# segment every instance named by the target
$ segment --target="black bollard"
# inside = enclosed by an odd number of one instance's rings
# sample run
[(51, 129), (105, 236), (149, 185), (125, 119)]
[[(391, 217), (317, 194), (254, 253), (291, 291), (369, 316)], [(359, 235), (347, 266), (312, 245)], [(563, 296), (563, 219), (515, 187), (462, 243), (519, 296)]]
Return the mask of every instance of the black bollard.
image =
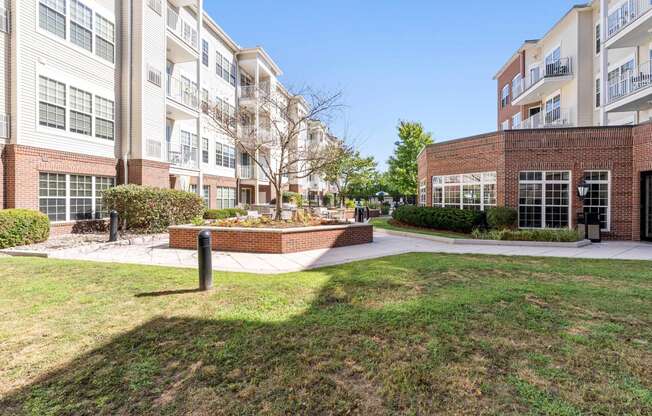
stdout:
[(109, 238), (109, 242), (113, 242), (117, 241), (118, 237), (118, 215), (117, 211), (113, 210), (110, 213), (110, 220), (109, 229), (110, 233)]
[(208, 230), (202, 230), (198, 235), (198, 259), (199, 281), (199, 286), (200, 290), (204, 291), (212, 289), (213, 284), (212, 281), (212, 259), (211, 236), (211, 232)]

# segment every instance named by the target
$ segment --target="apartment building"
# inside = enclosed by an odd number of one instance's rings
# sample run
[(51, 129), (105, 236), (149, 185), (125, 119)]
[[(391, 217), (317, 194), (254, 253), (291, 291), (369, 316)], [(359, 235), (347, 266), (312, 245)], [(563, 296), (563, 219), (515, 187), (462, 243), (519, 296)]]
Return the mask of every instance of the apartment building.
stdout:
[(498, 130), (554, 127), (574, 127), (639, 124), (652, 118), (650, 94), (650, 60), (652, 56), (652, 3), (647, 0), (595, 0), (589, 3), (573, 6), (541, 39), (525, 41), (494, 77), (497, 83)]
[[(300, 99), (289, 95), (279, 80), (283, 72), (262, 47), (242, 48), (204, 10), (202, 0), (5, 0), (0, 6), (0, 140), (0, 207), (39, 209), (50, 217), (56, 231), (67, 232), (79, 221), (106, 217), (101, 200), (102, 190), (120, 183), (130, 183), (189, 190), (199, 193), (211, 209), (268, 202), (275, 197), (267, 179), (244, 152), (216, 128), (207, 110), (216, 107), (224, 117), (233, 117), (237, 113), (248, 113), (249, 126), (260, 135), (269, 134), (270, 122), (276, 115), (260, 103), (261, 94), (276, 94), (301, 103)], [(308, 185), (288, 176), (286, 185), (308, 196)], [(274, 162), (274, 148), (262, 149), (269, 163)]]

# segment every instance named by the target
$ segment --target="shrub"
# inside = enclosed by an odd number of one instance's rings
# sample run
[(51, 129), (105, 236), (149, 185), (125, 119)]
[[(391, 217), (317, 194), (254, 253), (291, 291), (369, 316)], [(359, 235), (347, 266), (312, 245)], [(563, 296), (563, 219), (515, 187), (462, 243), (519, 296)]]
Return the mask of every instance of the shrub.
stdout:
[(345, 207), (350, 209), (355, 208), (356, 204), (354, 200), (347, 199), (345, 202)]
[(5, 248), (36, 243), (42, 242), (48, 239), (50, 231), (50, 225), (48, 217), (44, 214), (39, 212), (25, 209), (7, 209), (5, 210), (0, 210), (0, 248)]
[(221, 219), (231, 218), (239, 216), (247, 215), (247, 211), (243, 209), (239, 208), (228, 208), (224, 209), (209, 209), (204, 212), (204, 219), (214, 220)]
[(516, 209), (505, 207), (497, 207), (491, 208), (487, 211), (487, 223), (490, 229), (495, 229), (499, 230), (508, 229), (514, 229), (517, 227), (518, 219), (518, 213)]
[(122, 185), (103, 191), (103, 202), (108, 209), (117, 211), (121, 220), (125, 222), (128, 229), (144, 232), (160, 232), (166, 230), (170, 225), (191, 223), (193, 218), (203, 215), (204, 205), (201, 197), (194, 193), (176, 190), (156, 188), (136, 185)]
[(381, 206), (381, 214), (383, 215), (387, 215), (389, 214), (391, 205), (387, 202), (383, 202)]
[(422, 207), (406, 205), (393, 210), (393, 218), (398, 221), (413, 226), (443, 230), (447, 230), (465, 233), (469, 233), (476, 227), (482, 224), (483, 220), (483, 213), (478, 211), (464, 210), (456, 208)]
[(472, 234), (473, 238), (477, 239), (511, 241), (530, 241), (553, 242), (575, 242), (581, 240), (581, 236), (576, 230), (566, 229), (552, 229), (530, 230), (517, 230), (503, 229), (501, 230), (492, 230), (484, 232), (479, 230), (474, 230)]
[(334, 201), (334, 195), (330, 193), (328, 193), (324, 195), (322, 199), (324, 205), (329, 207), (333, 205)]

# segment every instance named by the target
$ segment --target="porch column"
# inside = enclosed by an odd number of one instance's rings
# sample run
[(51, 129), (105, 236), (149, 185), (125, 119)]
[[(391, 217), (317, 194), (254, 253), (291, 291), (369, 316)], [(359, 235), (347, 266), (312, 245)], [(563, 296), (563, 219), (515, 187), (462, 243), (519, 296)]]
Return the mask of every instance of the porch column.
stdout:
[(608, 52), (604, 45), (605, 45), (607, 38), (608, 12), (608, 0), (600, 0), (600, 37), (601, 43), (600, 48), (601, 52), (600, 55), (600, 89), (601, 87), (600, 96), (600, 125), (604, 126), (608, 125), (608, 115), (605, 109), (607, 104), (608, 88)]

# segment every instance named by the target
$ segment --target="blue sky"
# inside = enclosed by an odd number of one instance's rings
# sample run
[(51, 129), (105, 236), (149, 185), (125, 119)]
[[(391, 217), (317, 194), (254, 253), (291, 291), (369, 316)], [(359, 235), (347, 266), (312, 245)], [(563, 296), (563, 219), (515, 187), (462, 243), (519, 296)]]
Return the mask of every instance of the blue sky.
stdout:
[(343, 91), (344, 114), (332, 127), (335, 134), (346, 134), (365, 154), (374, 155), (383, 169), (396, 141), (396, 125), (399, 119), (419, 121), (440, 141), (494, 130), (496, 126), (496, 86), (493, 75), (524, 40), (541, 37), (575, 2), (568, 0), (549, 0), (526, 3), (514, 0), (491, 2), (477, 0), (457, 1), (393, 0), (338, 0), (318, 1), (296, 0), (250, 0), (246, 2), (205, 0), (205, 8), (235, 41), (243, 47), (262, 45), (285, 73), (280, 79), (286, 86), (298, 88), (308, 86), (325, 91)]

